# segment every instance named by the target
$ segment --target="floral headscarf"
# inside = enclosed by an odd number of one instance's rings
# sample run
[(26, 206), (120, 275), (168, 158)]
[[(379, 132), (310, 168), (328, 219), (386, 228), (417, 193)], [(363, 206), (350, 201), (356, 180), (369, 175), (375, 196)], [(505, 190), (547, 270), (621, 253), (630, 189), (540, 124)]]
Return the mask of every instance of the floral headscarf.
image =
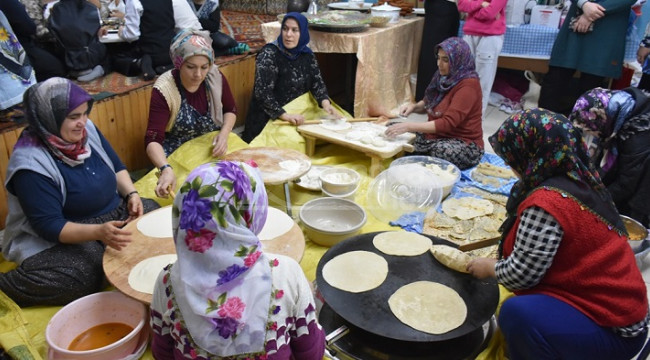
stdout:
[(271, 297), (271, 268), (261, 251), (261, 243), (257, 236), (266, 221), (268, 206), (268, 199), (260, 173), (255, 168), (243, 163), (222, 161), (202, 165), (193, 170), (187, 178), (174, 201), (172, 220), (175, 244), (178, 260), (172, 267), (170, 277), (175, 299), (182, 313), (185, 324), (196, 344), (208, 352), (220, 356), (230, 356), (243, 353), (262, 352), (264, 348), (267, 320)]
[(87, 137), (85, 128), (82, 140), (76, 143), (71, 143), (61, 138), (60, 128), (69, 113), (84, 103), (88, 103), (88, 113), (91, 110), (93, 99), (86, 91), (68, 79), (55, 77), (31, 86), (23, 95), (23, 101), (26, 117), (29, 124), (29, 130), (43, 142), (54, 156), (70, 166), (75, 166), (83, 163), (91, 154), (91, 149), (87, 142)]
[(303, 53), (311, 54), (312, 50), (307, 46), (310, 41), (310, 37), (308, 27), (308, 21), (306, 17), (299, 13), (295, 12), (290, 12), (285, 15), (281, 23), (281, 29), (283, 28), (288, 18), (294, 19), (298, 23), (300, 31), (300, 36), (297, 46), (291, 49), (286, 49), (282, 39), (282, 29), (276, 41), (271, 42), (280, 49), (282, 54), (290, 60), (295, 60)]
[(475, 61), (468, 44), (462, 38), (456, 37), (452, 37), (445, 40), (435, 47), (434, 51), (437, 55), (438, 49), (442, 49), (449, 57), (449, 74), (445, 76), (441, 75), (439, 70), (437, 70), (426, 90), (424, 96), (425, 109), (429, 111), (439, 104), (447, 93), (456, 85), (461, 81), (468, 78), (479, 78), (475, 68)]
[(532, 109), (519, 112), (510, 116), (489, 139), (494, 151), (515, 171), (519, 174), (520, 178), (513, 186), (506, 206), (508, 217), (502, 226), (502, 234), (506, 236), (516, 217), (516, 212), (519, 205), (531, 191), (538, 187), (547, 180), (557, 177), (565, 177), (577, 183), (585, 184), (594, 191), (606, 204), (612, 204), (611, 198), (599, 176), (590, 165), (587, 149), (582, 140), (580, 131), (564, 116), (544, 109)]
[(597, 164), (605, 173), (614, 167), (618, 158), (617, 139), (625, 140), (636, 133), (650, 129), (650, 116), (644, 113), (636, 114), (637, 105), (649, 102), (648, 97), (641, 92), (635, 96), (625, 91), (613, 91), (601, 88), (596, 88), (586, 92), (577, 99), (569, 118), (576, 126), (599, 134), (598, 138), (594, 141), (597, 151), (592, 158), (601, 163)]
[(189, 58), (196, 55), (201, 55), (208, 58), (210, 65), (214, 65), (214, 54), (212, 46), (212, 40), (208, 31), (189, 29), (182, 29), (173, 39), (170, 48), (170, 57), (176, 69), (180, 69), (181, 65)]

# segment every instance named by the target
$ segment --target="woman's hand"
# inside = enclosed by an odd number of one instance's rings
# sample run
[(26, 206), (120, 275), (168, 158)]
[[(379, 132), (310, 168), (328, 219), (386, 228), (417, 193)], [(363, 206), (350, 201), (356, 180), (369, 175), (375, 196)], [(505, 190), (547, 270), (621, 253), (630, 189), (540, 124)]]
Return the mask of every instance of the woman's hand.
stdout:
[(415, 109), (417, 104), (413, 103), (409, 103), (409, 104), (402, 105), (399, 110), (399, 115), (402, 116), (407, 116), (412, 113)]
[(574, 31), (580, 33), (587, 33), (589, 30), (592, 24), (592, 22), (587, 19), (584, 15), (580, 15), (574, 25)]
[(409, 132), (411, 124), (406, 122), (399, 122), (401, 123), (396, 123), (391, 125), (386, 129), (385, 134), (388, 138), (393, 138), (397, 136), (406, 132)]
[(605, 15), (605, 9), (602, 5), (592, 2), (588, 1), (583, 4), (582, 9), (586, 17), (589, 21), (593, 22), (601, 18)]
[(321, 106), (325, 112), (329, 114), (338, 118), (344, 117), (330, 104), (332, 103), (328, 100), (323, 100)]
[(303, 124), (305, 119), (303, 118), (305, 117), (299, 114), (293, 114), (285, 113), (280, 116), (281, 121), (282, 120), (287, 121), (292, 124), (297, 126)]
[(118, 18), (123, 19), (125, 15), (124, 13), (118, 10), (111, 10), (109, 13), (109, 17), (114, 17)]
[(496, 277), (495, 271), (495, 267), (497, 260), (493, 259), (485, 258), (477, 258), (470, 260), (467, 266), (467, 271), (472, 275), (477, 278), (482, 279), (491, 277), (494, 278)]
[(128, 231), (121, 228), (126, 225), (128, 221), (110, 221), (100, 225), (98, 237), (105, 245), (115, 249), (119, 251), (120, 250), (128, 245), (132, 240), (131, 236), (132, 232)]
[(646, 48), (646, 47), (641, 46), (638, 48), (637, 55), (637, 60), (639, 64), (643, 65), (646, 59), (650, 53), (650, 48)]
[(156, 196), (163, 198), (167, 198), (169, 195), (169, 190), (175, 190), (176, 186), (176, 178), (172, 168), (171, 167), (167, 167), (163, 169), (162, 173), (159, 178), (155, 190)]
[(219, 157), (225, 155), (228, 149), (227, 133), (220, 131), (215, 137), (213, 141), (213, 145), (212, 154), (213, 157)]
[(127, 208), (129, 213), (129, 217), (126, 222), (128, 222), (139, 217), (143, 214), (143, 206), (142, 201), (138, 193), (134, 193), (128, 197)]

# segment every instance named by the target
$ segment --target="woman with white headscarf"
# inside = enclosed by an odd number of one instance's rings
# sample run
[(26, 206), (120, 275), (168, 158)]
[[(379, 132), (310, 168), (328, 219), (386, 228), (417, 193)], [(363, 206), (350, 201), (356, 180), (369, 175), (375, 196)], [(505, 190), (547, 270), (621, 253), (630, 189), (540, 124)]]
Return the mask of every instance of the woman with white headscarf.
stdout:
[(245, 163), (223, 161), (201, 165), (190, 173), (175, 199), (172, 212), (174, 239), (178, 260), (161, 272), (156, 282), (151, 306), (152, 352), (156, 359), (205, 359), (209, 358), (256, 359), (289, 359), (322, 360), (325, 342), (323, 330), (317, 322), (315, 305), (310, 286), (297, 262), (287, 256), (265, 253), (257, 236), (266, 222), (268, 199), (260, 173), (257, 169)]

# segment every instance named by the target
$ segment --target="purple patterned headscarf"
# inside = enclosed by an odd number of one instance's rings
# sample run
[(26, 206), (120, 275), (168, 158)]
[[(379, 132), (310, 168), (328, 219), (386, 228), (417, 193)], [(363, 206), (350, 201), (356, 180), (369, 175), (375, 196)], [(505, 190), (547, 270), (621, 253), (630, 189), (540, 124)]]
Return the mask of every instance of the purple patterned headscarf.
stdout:
[(256, 234), (262, 230), (267, 217), (268, 199), (259, 170), (244, 163), (222, 161), (201, 165), (191, 172), (182, 186), (174, 202), (172, 216), (175, 243), (178, 259), (171, 269), (170, 277), (175, 299), (180, 309), (187, 328), (196, 344), (212, 354), (223, 357), (244, 353), (263, 352), (271, 294), (271, 267), (262, 253), (261, 243)]
[(445, 76), (441, 76), (440, 71), (437, 70), (426, 90), (425, 89), (424, 100), (425, 108), (428, 112), (440, 103), (446, 94), (456, 85), (461, 81), (468, 78), (479, 78), (475, 68), (475, 61), (468, 44), (462, 38), (456, 37), (452, 37), (445, 40), (435, 47), (434, 51), (436, 55), (440, 48), (449, 56), (449, 74)]

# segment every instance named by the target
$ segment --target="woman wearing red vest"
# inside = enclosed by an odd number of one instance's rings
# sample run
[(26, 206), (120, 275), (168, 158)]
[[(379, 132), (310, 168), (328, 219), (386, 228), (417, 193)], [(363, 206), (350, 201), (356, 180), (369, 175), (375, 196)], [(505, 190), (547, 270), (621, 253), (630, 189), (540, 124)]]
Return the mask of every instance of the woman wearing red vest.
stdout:
[(467, 270), (477, 278), (495, 277), (498, 282), (517, 295), (505, 301), (501, 308), (498, 321), (507, 343), (510, 359), (630, 359), (641, 349), (646, 339), (648, 320), (648, 303), (645, 284), (628, 243), (625, 228), (606, 188), (598, 175), (589, 165), (587, 150), (580, 133), (565, 117), (543, 109), (534, 109), (515, 114), (506, 120), (489, 140), (494, 150), (519, 176), (520, 180), (514, 185), (507, 204), (508, 217), (501, 227), (503, 237), (499, 247), (500, 260), (482, 258), (471, 260)]

